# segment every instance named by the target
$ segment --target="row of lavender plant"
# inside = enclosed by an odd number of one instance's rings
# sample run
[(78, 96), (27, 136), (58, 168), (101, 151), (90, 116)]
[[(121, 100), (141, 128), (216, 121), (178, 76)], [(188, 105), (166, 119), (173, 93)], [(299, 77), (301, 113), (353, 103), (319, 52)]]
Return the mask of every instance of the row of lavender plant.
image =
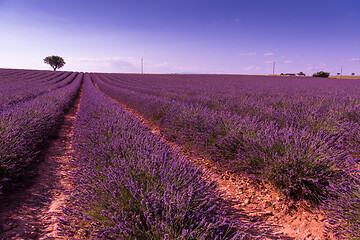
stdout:
[(74, 176), (74, 189), (73, 196), (65, 210), (67, 217), (61, 220), (63, 230), (71, 235), (76, 234), (84, 238), (103, 239), (236, 239), (241, 237), (231, 232), (231, 224), (223, 215), (222, 211), (219, 207), (220, 194), (216, 189), (216, 183), (210, 179), (211, 174), (194, 167), (185, 161), (159, 138), (153, 135), (148, 128), (131, 115), (125, 112), (120, 105), (112, 101), (104, 94), (94, 87), (90, 79), (90, 75), (86, 74), (84, 88), (75, 127), (74, 140), (74, 147), (76, 155), (75, 166), (77, 170)]
[(241, 116), (255, 116), (263, 120), (274, 121), (280, 126), (286, 126), (295, 125), (301, 127), (309, 126), (314, 130), (335, 131), (343, 127), (337, 123), (345, 121), (356, 121), (360, 115), (359, 110), (360, 100), (357, 96), (360, 92), (360, 87), (357, 80), (342, 80), (339, 84), (339, 80), (327, 80), (312, 78), (296, 78), (248, 76), (243, 76), (193, 75), (150, 75), (102, 74), (102, 80), (111, 85), (146, 94), (165, 97), (175, 100), (195, 104), (199, 104), (215, 111), (226, 111)]
[(42, 76), (42, 75), (50, 73), (50, 71), (29, 70), (21, 69), (12, 69), (0, 68), (0, 77), (12, 78), (13, 77), (20, 77), (18, 76), (25, 77)]
[[(356, 157), (360, 156), (358, 146), (360, 142), (360, 85), (358, 80), (333, 80), (310, 78), (296, 78), (249, 76), (242, 76), (192, 75), (150, 75), (146, 76), (126, 74), (107, 74), (102, 76), (102, 80), (112, 85), (132, 90), (148, 95), (163, 97), (173, 100), (201, 106), (219, 112), (226, 112), (247, 118), (248, 116), (256, 118), (260, 121), (268, 122), (273, 121), (281, 128), (285, 127), (308, 128), (315, 134), (319, 130), (332, 134), (344, 134), (344, 144), (349, 152)], [(135, 80), (131, 85), (131, 80)], [(123, 79), (125, 77), (125, 85)]]
[(23, 89), (25, 87), (23, 86), (32, 87), (38, 86), (45, 85), (43, 86), (55, 84), (62, 81), (63, 80), (71, 74), (73, 73), (69, 72), (51, 72), (43, 71), (39, 70), (35, 72), (38, 74), (25, 75), (27, 74), (22, 75), (8, 76), (4, 72), (0, 70), (0, 73), (4, 73), (0, 76), (0, 92), (5, 92), (10, 89), (13, 90)]
[[(214, 111), (200, 104), (194, 104), (182, 101), (176, 101), (170, 98), (151, 95), (109, 85), (99, 79), (98, 75), (92, 74), (93, 78), (101, 90), (130, 107), (135, 109), (149, 119), (158, 123), (166, 136), (171, 140), (190, 146), (194, 146), (220, 163), (226, 168), (236, 173), (245, 172), (264, 178), (271, 182), (291, 200), (307, 199), (327, 210), (337, 204), (346, 204), (334, 210), (332, 218), (334, 222), (339, 222), (335, 216), (340, 216), (341, 211), (345, 211), (345, 205), (357, 206), (351, 203), (355, 199), (344, 195), (346, 189), (350, 191), (350, 195), (356, 197), (356, 190), (359, 184), (359, 176), (355, 168), (358, 164), (351, 155), (359, 139), (358, 123), (354, 121), (346, 121), (338, 118), (336, 131), (325, 131), (321, 129), (315, 129), (310, 126), (297, 126), (293, 124), (288, 124), (283, 127), (279, 126), (276, 122), (250, 115), (240, 116), (232, 113), (220, 111)], [(352, 228), (359, 232), (359, 222), (355, 222), (347, 215), (346, 219), (356, 225)], [(356, 216), (354, 211), (348, 215)]]
[(26, 177), (27, 172), (25, 170), (38, 154), (41, 146), (48, 137), (52, 134), (63, 115), (65, 110), (69, 107), (79, 90), (80, 85), (82, 81), (83, 73), (78, 73), (74, 81), (65, 87), (47, 93), (28, 101), (17, 104), (13, 107), (0, 112), (0, 190), (11, 188), (19, 178)]
[(15, 69), (17, 70), (9, 69), (0, 69), (0, 88), (1, 90), (3, 85), (8, 88), (18, 88), (18, 83), (21, 82), (30, 82), (34, 83), (41, 82), (43, 78), (44, 79), (48, 77), (54, 76), (58, 76), (62, 74), (64, 74), (64, 72), (59, 72), (34, 70), (28, 71), (30, 70), (21, 70)]
[[(9, 84), (3, 84), (0, 90), (0, 110), (4, 110), (7, 108), (12, 107), (20, 102), (27, 101), (40, 95), (63, 87), (71, 83), (76, 77), (77, 73), (71, 73), (67, 72), (67, 73), (49, 75), (44, 78), (40, 79), (32, 78), (28, 80), (19, 79), (15, 80)], [(12, 87), (11, 84), (15, 84), (16, 82), (16, 87)]]
[[(340, 82), (336, 80), (320, 80), (313, 78), (277, 78), (269, 77), (262, 80), (260, 76), (221, 76), (221, 80), (218, 75), (149, 75), (113, 74), (102, 74), (102, 80), (111, 85), (153, 96), (162, 96), (168, 99), (184, 102), (188, 104), (200, 105), (207, 108), (241, 116), (248, 116), (255, 117), (262, 121), (268, 122), (273, 121), (280, 127), (310, 128), (315, 133), (320, 130), (330, 133), (339, 134), (345, 134), (346, 138), (344, 140), (348, 151), (357, 157), (359, 153), (358, 146), (360, 142), (360, 126), (359, 122), (360, 112), (360, 86), (358, 80), (344, 80)], [(150, 83), (153, 87), (147, 87)], [(206, 83), (211, 87), (205, 86)], [(134, 82), (130, 83), (133, 78)]]

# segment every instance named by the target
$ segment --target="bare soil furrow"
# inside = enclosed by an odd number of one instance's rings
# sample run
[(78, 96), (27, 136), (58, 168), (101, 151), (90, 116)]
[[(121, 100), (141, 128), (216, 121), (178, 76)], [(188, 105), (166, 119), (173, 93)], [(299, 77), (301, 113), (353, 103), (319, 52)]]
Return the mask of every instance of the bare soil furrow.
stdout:
[(73, 105), (67, 110), (61, 123), (59, 123), (57, 134), (51, 138), (37, 160), (38, 164), (34, 165), (33, 176), (28, 179), (27, 187), (23, 187), (8, 195), (0, 201), (0, 239), (59, 239), (63, 238), (57, 230), (59, 219), (62, 215), (62, 208), (65, 204), (65, 200), (69, 194), (72, 187), (70, 181), (72, 169), (71, 165), (72, 157), (72, 139), (74, 124), (79, 107), (82, 90), (82, 86), (78, 95), (75, 99)]

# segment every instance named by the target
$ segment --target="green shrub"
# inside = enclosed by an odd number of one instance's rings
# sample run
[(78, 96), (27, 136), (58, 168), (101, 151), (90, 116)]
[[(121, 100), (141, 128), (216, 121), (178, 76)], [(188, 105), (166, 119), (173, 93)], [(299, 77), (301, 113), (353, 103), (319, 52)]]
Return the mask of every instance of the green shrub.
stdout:
[(318, 72), (313, 74), (313, 77), (319, 77), (328, 78), (330, 74), (329, 72), (320, 71)]

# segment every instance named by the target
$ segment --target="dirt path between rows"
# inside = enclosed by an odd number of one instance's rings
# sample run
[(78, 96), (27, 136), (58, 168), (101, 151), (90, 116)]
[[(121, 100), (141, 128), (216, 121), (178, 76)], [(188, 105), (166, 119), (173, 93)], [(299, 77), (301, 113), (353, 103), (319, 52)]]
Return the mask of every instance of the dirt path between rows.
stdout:
[[(192, 162), (196, 166), (208, 169), (215, 173), (221, 177), (216, 178), (220, 190), (224, 192), (222, 196), (224, 200), (223, 205), (224, 209), (228, 212), (227, 217), (235, 222), (240, 221), (239, 229), (245, 229), (247, 236), (245, 239), (263, 239), (306, 240), (323, 240), (330, 239), (324, 232), (325, 217), (312, 209), (305, 203), (299, 203), (291, 205), (285, 203), (281, 195), (279, 195), (273, 187), (266, 183), (251, 179), (246, 176), (235, 176), (223, 170), (208, 158), (196, 152), (187, 149), (172, 142), (167, 141), (161, 133), (161, 128), (145, 118), (135, 110), (112, 98), (108, 97), (112, 100), (118, 103), (129, 113), (139, 119), (142, 123), (150, 128), (152, 133), (156, 135), (181, 154), (186, 159)], [(94, 83), (97, 88), (99, 87)]]
[(31, 181), (30, 186), (24, 187), (9, 195), (0, 201), (0, 239), (63, 239), (57, 229), (59, 219), (62, 215), (62, 208), (65, 204), (65, 200), (69, 194), (71, 189), (70, 178), (72, 170), (71, 164), (72, 158), (72, 139), (74, 124), (79, 107), (83, 87), (82, 85), (78, 95), (75, 99), (73, 104), (67, 111), (61, 123), (59, 124), (57, 134), (50, 139), (46, 147), (37, 160), (39, 162), (34, 170), (35, 177), (28, 180)]

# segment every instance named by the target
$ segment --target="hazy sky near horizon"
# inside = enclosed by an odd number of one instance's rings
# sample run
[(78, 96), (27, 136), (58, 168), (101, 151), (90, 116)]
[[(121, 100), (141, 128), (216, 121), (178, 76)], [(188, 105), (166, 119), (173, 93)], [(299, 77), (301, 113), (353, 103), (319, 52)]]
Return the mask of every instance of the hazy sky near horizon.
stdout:
[(144, 73), (219, 73), (242, 74), (270, 74), (275, 60), (275, 73), (294, 73), (302, 71), (308, 75), (321, 70), (328, 71), (334, 76), (343, 65), (343, 74), (360, 73), (360, 0), (147, 0), (65, 0), (59, 1), (37, 0), (0, 0), (0, 68), (52, 69), (43, 63), (43, 58), (50, 55), (58, 55), (63, 57), (67, 64), (60, 70), (73, 71), (104, 72), (140, 72), (141, 57), (144, 57)]

